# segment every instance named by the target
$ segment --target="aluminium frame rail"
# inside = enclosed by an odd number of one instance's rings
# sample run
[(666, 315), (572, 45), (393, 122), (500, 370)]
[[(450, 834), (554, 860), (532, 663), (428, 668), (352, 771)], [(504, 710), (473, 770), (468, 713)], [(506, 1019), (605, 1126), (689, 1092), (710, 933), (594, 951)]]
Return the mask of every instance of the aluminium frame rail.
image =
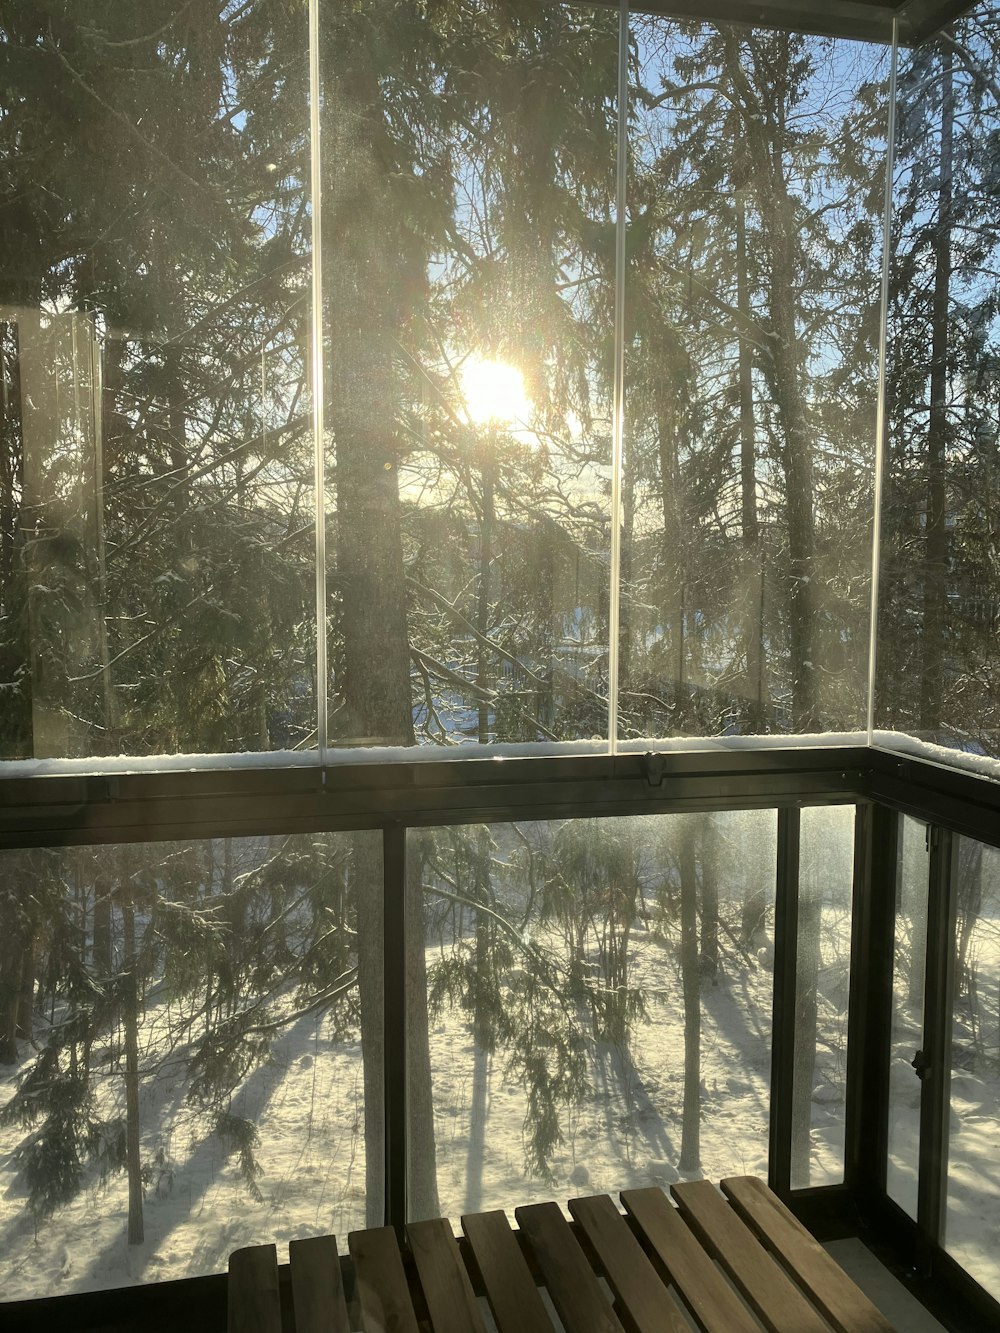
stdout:
[[(926, 1036), (941, 1072), (950, 1018), (947, 943), (955, 909), (955, 833), (1000, 847), (1000, 784), (917, 759), (859, 746), (801, 748), (413, 762), (335, 767), (0, 778), (0, 850), (31, 846), (93, 845), (277, 833), (379, 829), (383, 835), (384, 929), (385, 1218), (398, 1226), (406, 1217), (407, 1125), (405, 942), (406, 831), (410, 827), (776, 807), (778, 832), (770, 1127), (770, 1183), (780, 1196), (818, 1215), (859, 1208), (902, 1248), (921, 1271), (943, 1276), (974, 1310), (996, 1320), (1000, 1307), (945, 1252), (942, 1245), (947, 1079), (941, 1074), (924, 1088), (920, 1158), (921, 1190), (917, 1222), (904, 1217), (884, 1193), (898, 820), (904, 813), (934, 827), (929, 905), (939, 949), (928, 957), (927, 991), (932, 1018)], [(804, 806), (857, 805), (844, 1185), (791, 1191), (790, 1173), (797, 925), (799, 812)]]

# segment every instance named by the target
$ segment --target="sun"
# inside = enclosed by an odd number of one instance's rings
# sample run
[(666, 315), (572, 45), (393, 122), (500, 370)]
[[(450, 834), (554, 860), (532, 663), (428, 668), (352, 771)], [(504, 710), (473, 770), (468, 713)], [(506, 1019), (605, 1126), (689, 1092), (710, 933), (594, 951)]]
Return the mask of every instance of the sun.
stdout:
[(509, 425), (526, 422), (531, 412), (531, 405), (526, 393), (522, 374), (516, 367), (504, 362), (484, 359), (472, 354), (465, 359), (460, 368), (461, 385), (467, 416), (476, 425)]

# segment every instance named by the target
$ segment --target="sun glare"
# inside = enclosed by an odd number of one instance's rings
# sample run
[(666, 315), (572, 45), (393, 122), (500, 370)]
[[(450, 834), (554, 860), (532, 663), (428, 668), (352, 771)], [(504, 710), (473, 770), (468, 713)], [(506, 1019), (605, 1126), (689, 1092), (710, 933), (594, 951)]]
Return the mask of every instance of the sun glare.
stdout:
[(462, 364), (460, 372), (462, 390), (469, 419), (476, 425), (509, 425), (526, 423), (530, 415), (531, 406), (526, 394), (521, 371), (506, 363), (469, 356)]

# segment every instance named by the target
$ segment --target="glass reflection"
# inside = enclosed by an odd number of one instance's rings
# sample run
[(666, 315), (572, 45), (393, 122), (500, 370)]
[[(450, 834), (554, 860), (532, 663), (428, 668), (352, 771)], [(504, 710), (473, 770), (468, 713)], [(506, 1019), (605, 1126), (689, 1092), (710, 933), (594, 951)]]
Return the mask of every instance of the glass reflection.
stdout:
[(5, 1302), (221, 1272), (233, 1248), (366, 1225), (365, 1196), (379, 1206), (383, 1195), (381, 972), (381, 845), (378, 833), (192, 840), (187, 842), (1, 852), (0, 871), (15, 895), (0, 899), (0, 1228), (3, 1234)]
[(410, 956), (408, 984), (423, 1052), (411, 1050), (411, 1217), (448, 1215), (659, 1182), (750, 1172), (767, 1176), (776, 818), (773, 810), (410, 830), (407, 855), (423, 891), (423, 947)]
[(980, 4), (934, 39), (900, 56), (889, 356), (889, 439), (884, 507), (879, 640), (878, 725), (940, 746), (936, 757), (997, 756), (1000, 733), (998, 574), (995, 537), (1000, 520), (998, 477), (998, 286), (997, 163), (1000, 152), (1000, 99), (993, 75), (1000, 50), (1000, 29), (994, 4)]
[(607, 734), (610, 501), (610, 317), (613, 301), (617, 16), (605, 8), (502, 1), (457, 9), (413, 6), (402, 24), (397, 8), (373, 6), (362, 24), (353, 7), (329, 6), (323, 16), (324, 285), (326, 293), (329, 513), (334, 516), (327, 573), (330, 598), (332, 738), (335, 744), (484, 744), (604, 738)]
[(626, 444), (623, 515), (622, 736), (718, 735), (854, 730), (865, 719), (880, 257), (880, 194), (885, 162), (887, 52), (877, 47), (766, 30), (633, 18), (635, 123), (630, 162)]
[(0, 459), (0, 758), (288, 749), (309, 744), (312, 733), (312, 500), (309, 462), (310, 408), (304, 358), (309, 318), (309, 199), (306, 187), (308, 42), (305, 13), (265, 0), (209, 12), (184, 8), (162, 14), (127, 5), (104, 7), (92, 23), (55, 24), (24, 5), (3, 17), (4, 36), (36, 56), (43, 78), (31, 79), (27, 64), (5, 75), (0, 113), (7, 235), (0, 275), (0, 362), (3, 390)]

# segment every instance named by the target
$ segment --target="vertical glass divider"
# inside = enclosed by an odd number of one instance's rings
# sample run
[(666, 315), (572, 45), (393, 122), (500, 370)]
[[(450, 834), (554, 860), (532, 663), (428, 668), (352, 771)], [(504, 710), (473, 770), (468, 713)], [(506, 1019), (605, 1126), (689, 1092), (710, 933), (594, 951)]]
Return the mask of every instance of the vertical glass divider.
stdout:
[(868, 805), (863, 868), (855, 886), (856, 946), (852, 946), (851, 1027), (848, 1031), (848, 1135), (853, 1147), (848, 1159), (856, 1163), (856, 1172), (847, 1182), (855, 1181), (859, 1200), (865, 1208), (880, 1208), (887, 1197), (889, 1137), (889, 1065), (892, 1049), (892, 979), (896, 931), (896, 902), (899, 897), (901, 869), (900, 855), (903, 836), (900, 814), (886, 805)]
[(769, 1120), (769, 1186), (782, 1197), (787, 1199), (791, 1186), (791, 1153), (797, 985), (799, 870), (800, 852), (800, 810), (796, 807), (778, 809), (774, 940), (771, 1080)]
[(872, 747), (874, 738), (880, 567), (882, 534), (882, 508), (887, 440), (886, 392), (887, 370), (888, 310), (892, 251), (891, 231), (895, 161), (898, 44), (898, 18), (894, 17), (893, 22), (888, 97), (887, 138), (883, 211), (883, 236), (879, 317), (877, 391), (875, 435), (875, 469), (873, 491), (873, 509), (870, 610), (868, 658), (866, 724), (868, 745)]
[(319, 0), (309, 0), (308, 22), (309, 50), (311, 244), (312, 252), (311, 293), (312, 297), (311, 326), (312, 409), (314, 448), (315, 590), (316, 618), (316, 699), (317, 741), (320, 765), (326, 764), (328, 741), (328, 699), (326, 623), (326, 518), (325, 495), (322, 222), (322, 173), (320, 113), (321, 93), (319, 50)]
[(873, 803), (859, 805), (856, 832), (848, 1032), (847, 1081), (847, 1118), (845, 1148), (845, 1183), (865, 1200), (885, 1197), (888, 1129), (889, 1066), (891, 1042), (893, 963), (899, 824), (895, 810)]
[(624, 434), (625, 311), (628, 114), (628, 51), (629, 17), (628, 0), (620, 0), (618, 46), (616, 182), (616, 218), (613, 405), (609, 612), (608, 635), (608, 744), (611, 755), (618, 753), (618, 694), (621, 545), (621, 492)]

